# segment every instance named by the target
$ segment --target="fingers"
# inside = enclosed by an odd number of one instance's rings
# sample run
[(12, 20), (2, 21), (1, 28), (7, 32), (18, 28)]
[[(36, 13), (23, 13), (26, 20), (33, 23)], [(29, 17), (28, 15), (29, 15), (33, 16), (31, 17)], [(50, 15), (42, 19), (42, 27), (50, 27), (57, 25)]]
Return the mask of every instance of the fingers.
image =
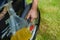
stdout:
[(27, 19), (31, 19), (30, 20), (32, 23), (37, 17), (37, 11), (35, 10), (30, 10), (27, 16)]
[(32, 15), (34, 14), (29, 13), (27, 17), (28, 20), (29, 18), (32, 23), (37, 17), (37, 15)]
[(31, 22), (33, 22), (36, 18), (37, 20), (37, 15), (36, 17), (31, 17)]
[(8, 13), (7, 12), (7, 7), (4, 7), (3, 11), (1, 12), (4, 14)]
[(5, 6), (3, 11), (7, 11), (7, 6), (6, 8)]
[(27, 16), (27, 18), (28, 20), (30, 16), (30, 12)]
[(37, 18), (30, 15), (28, 15), (27, 19), (30, 19), (30, 22), (32, 22)]
[(31, 22), (33, 22), (35, 18), (31, 18)]

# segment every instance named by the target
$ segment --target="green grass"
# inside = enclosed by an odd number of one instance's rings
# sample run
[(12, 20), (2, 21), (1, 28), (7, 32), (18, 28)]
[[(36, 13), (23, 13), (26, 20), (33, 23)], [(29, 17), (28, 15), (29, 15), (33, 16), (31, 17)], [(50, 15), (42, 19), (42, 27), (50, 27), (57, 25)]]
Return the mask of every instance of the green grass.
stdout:
[[(41, 19), (40, 28), (37, 34), (36, 40), (60, 40), (60, 0), (39, 0), (38, 5), (39, 8), (41, 13)], [(31, 3), (31, 1), (27, 0), (27, 3)]]

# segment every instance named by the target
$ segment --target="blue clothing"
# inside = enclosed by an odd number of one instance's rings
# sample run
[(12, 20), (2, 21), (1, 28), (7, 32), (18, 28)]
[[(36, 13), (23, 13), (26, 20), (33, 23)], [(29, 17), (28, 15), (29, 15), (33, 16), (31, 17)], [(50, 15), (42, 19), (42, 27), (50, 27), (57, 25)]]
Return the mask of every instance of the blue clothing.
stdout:
[(7, 0), (0, 0), (0, 7), (7, 3)]

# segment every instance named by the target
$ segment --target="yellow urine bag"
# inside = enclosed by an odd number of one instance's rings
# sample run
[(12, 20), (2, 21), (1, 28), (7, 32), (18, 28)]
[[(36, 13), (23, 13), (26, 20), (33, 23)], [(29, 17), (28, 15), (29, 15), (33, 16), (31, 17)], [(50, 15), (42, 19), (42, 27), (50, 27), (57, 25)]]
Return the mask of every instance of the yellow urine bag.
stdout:
[(22, 28), (22, 29), (17, 31), (16, 34), (11, 37), (11, 40), (29, 40), (31, 37), (31, 32), (26, 28)]

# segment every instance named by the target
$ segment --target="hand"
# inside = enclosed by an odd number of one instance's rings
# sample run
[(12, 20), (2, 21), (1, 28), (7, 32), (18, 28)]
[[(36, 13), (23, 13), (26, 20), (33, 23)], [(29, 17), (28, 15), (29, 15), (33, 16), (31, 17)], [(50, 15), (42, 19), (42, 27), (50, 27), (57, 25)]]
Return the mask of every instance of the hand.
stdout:
[(31, 23), (36, 17), (37, 19), (37, 10), (31, 9), (28, 14), (27, 17), (28, 20), (31, 16)]
[(3, 11), (0, 13), (5, 14), (6, 14), (8, 10), (7, 7), (8, 6), (4, 7)]
[(4, 16), (7, 12), (8, 11), (6, 6), (5, 8), (4, 6), (4, 8), (0, 15), (0, 20), (4, 18)]

